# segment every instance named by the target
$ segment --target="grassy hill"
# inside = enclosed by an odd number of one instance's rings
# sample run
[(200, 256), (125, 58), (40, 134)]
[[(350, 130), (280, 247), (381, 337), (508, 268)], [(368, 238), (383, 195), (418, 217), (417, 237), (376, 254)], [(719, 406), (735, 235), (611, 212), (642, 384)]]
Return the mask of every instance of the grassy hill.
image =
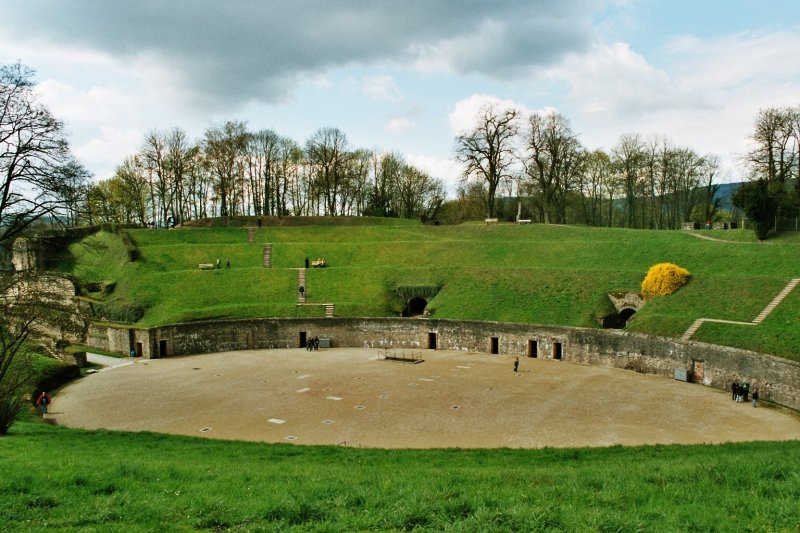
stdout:
[(5, 531), (187, 531), (191, 530), (300, 531), (795, 531), (800, 523), (800, 442), (730, 444), (718, 446), (652, 446), (629, 448), (515, 450), (381, 450), (246, 443), (140, 433), (71, 430), (23, 420), (0, 443), (0, 521)]
[[(387, 225), (385, 219), (379, 224), (322, 225), (266, 226), (255, 230), (255, 244), (248, 244), (247, 229), (222, 227), (164, 230), (129, 230), (121, 235), (100, 232), (73, 245), (59, 268), (86, 282), (105, 282), (107, 290), (88, 296), (106, 302), (97, 308), (130, 305), (141, 308), (140, 326), (152, 326), (203, 319), (224, 318), (322, 316), (323, 307), (297, 307), (297, 270), (307, 258), (326, 258), (329, 268), (307, 270), (307, 301), (336, 304), (336, 316), (399, 316), (406, 303), (397, 293), (397, 286), (420, 285), (440, 287), (427, 306), (433, 317), (598, 327), (600, 318), (614, 310), (606, 295), (613, 291), (637, 291), (648, 268), (658, 262), (673, 262), (691, 271), (692, 280), (675, 294), (650, 301), (628, 324), (628, 330), (678, 337), (698, 318), (718, 318), (750, 322), (792, 278), (800, 276), (800, 238), (790, 234), (763, 244), (755, 242), (750, 230), (723, 230), (698, 232), (721, 240), (700, 239), (683, 231), (653, 231), (545, 225), (469, 224), (455, 226)], [(706, 323), (695, 335), (695, 339), (756, 350), (800, 360), (800, 291), (794, 291), (762, 325), (750, 327)], [(218, 257), (233, 264), (231, 269), (200, 271), (197, 264), (214, 262)], [(272, 268), (262, 268), (262, 243), (272, 243)]]
[[(651, 446), (628, 448), (518, 450), (377, 450), (230, 442), (152, 434), (75, 430), (45, 425), (26, 415), (0, 443), (0, 523), (6, 531), (81, 530), (104, 531), (208, 530), (291, 531), (795, 531), (800, 523), (800, 442), (746, 443), (715, 446)], [(705, 241), (681, 232), (655, 232), (551, 226), (353, 226), (265, 227), (257, 231), (257, 243), (273, 242), (273, 269), (260, 267), (261, 245), (249, 245), (245, 229), (217, 227), (203, 229), (133, 231), (126, 234), (99, 233), (71, 246), (58, 267), (82, 279), (90, 297), (106, 306), (141, 305), (143, 326), (212, 317), (289, 316), (319, 311), (295, 306), (296, 270), (306, 257), (326, 257), (329, 269), (308, 271), (311, 301), (335, 301), (339, 315), (396, 315), (404, 304), (394, 291), (398, 284), (435, 284), (442, 288), (430, 304), (435, 316), (593, 326), (597, 317), (610, 310), (605, 296), (608, 291), (637, 290), (648, 267), (667, 260), (689, 269), (694, 278), (674, 295), (647, 303), (628, 328), (676, 336), (695, 318), (705, 316), (750, 320), (797, 271), (799, 239), (791, 234), (768, 244), (753, 244), (751, 232), (702, 232), (731, 242)], [(759, 327), (703, 326), (697, 337), (798, 358), (799, 295), (794, 293)], [(232, 270), (199, 271), (196, 263), (216, 260), (231, 258)]]

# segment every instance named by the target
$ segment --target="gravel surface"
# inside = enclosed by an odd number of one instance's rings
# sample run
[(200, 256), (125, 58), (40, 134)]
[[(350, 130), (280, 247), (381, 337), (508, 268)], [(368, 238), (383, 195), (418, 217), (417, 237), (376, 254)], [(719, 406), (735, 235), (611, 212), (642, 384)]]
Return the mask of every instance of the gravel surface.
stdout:
[(668, 443), (716, 443), (736, 441), (800, 439), (800, 417), (793, 411), (733, 402), (729, 393), (665, 378), (622, 370), (578, 365), (559, 361), (521, 358), (519, 372), (513, 372), (513, 357), (462, 352), (397, 350), (396, 355), (420, 355), (426, 360), (418, 364), (384, 361), (380, 349), (327, 349), (312, 353), (302, 349), (231, 352), (147, 360), (98, 372), (68, 386), (55, 395), (49, 416), (64, 426), (133, 431), (150, 431), (224, 439), (395, 448), (500, 448), (576, 447)]

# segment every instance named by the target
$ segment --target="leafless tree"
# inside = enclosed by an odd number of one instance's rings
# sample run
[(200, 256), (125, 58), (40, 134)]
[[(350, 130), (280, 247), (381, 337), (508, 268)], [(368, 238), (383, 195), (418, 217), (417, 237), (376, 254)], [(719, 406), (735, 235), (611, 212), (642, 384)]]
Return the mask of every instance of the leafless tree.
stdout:
[(32, 223), (55, 214), (63, 204), (63, 198), (53, 193), (64, 186), (64, 168), (71, 160), (62, 122), (53, 117), (47, 108), (39, 104), (32, 79), (33, 71), (20, 64), (0, 66), (0, 231), (7, 240), (22, 233)]
[(335, 216), (339, 214), (338, 207), (340, 191), (345, 187), (348, 176), (347, 171), (347, 161), (350, 156), (349, 147), (345, 134), (336, 128), (320, 128), (306, 142), (306, 156), (314, 176), (315, 191), (320, 195), (323, 202), (324, 214)]
[(480, 111), (476, 125), (473, 130), (456, 137), (456, 159), (465, 166), (463, 175), (466, 180), (474, 179), (486, 183), (485, 205), (487, 218), (493, 218), (495, 213), (495, 197), (499, 186), (513, 178), (513, 166), (517, 159), (515, 140), (518, 130), (517, 117), (518, 111), (514, 109), (499, 110), (497, 105), (489, 104)]

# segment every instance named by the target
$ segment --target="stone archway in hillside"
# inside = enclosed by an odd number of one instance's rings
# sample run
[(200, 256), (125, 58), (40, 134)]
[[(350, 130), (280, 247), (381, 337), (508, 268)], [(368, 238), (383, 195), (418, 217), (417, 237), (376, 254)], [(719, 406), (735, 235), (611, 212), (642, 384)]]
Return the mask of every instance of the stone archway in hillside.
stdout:
[(424, 311), (428, 303), (426, 299), (420, 297), (416, 297), (408, 300), (406, 307), (403, 311), (402, 316), (409, 317), (420, 316), (424, 314)]
[(624, 329), (627, 323), (645, 303), (640, 294), (636, 293), (611, 293), (608, 295), (617, 312), (606, 315), (602, 319), (602, 324), (603, 328), (616, 329)]

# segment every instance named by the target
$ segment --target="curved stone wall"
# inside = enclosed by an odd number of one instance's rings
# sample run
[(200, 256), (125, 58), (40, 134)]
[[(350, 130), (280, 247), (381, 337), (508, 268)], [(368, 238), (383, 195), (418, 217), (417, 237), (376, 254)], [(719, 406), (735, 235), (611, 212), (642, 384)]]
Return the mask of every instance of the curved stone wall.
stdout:
[(119, 329), (96, 325), (91, 328), (87, 342), (95, 347), (126, 354), (137, 344), (143, 357), (155, 357), (239, 350), (300, 347), (303, 338), (318, 337), (331, 340), (333, 346), (356, 347), (454, 350), (513, 356), (529, 356), (624, 369), (673, 377), (675, 369), (685, 369), (694, 380), (707, 386), (729, 390), (733, 380), (750, 383), (751, 390), (758, 389), (763, 399), (800, 410), (800, 363), (754, 352), (678, 339), (658, 337), (623, 331), (520, 324), (430, 319), (386, 318), (284, 318), (185, 323), (149, 329)]

